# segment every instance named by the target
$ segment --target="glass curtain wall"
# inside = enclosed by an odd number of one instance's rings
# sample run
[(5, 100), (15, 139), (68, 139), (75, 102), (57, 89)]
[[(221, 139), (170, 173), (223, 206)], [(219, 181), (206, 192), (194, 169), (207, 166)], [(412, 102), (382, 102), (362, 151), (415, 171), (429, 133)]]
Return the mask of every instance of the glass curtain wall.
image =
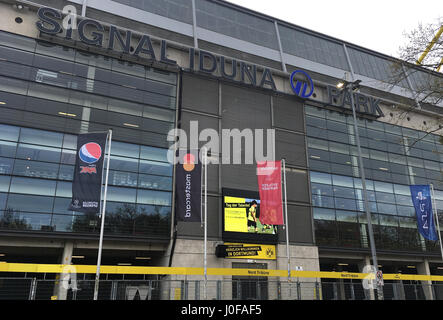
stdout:
[(88, 216), (67, 210), (71, 195), (77, 134), (113, 129), (106, 226), (107, 234), (141, 237), (169, 237), (171, 218), (172, 167), (167, 160), (168, 147), (167, 134), (175, 125), (177, 74), (73, 49), (4, 32), (0, 32), (0, 140), (0, 229), (10, 230), (81, 233), (98, 232), (100, 227), (96, 215)]
[[(443, 214), (443, 146), (440, 136), (380, 122), (358, 119), (369, 201), (377, 248), (382, 250), (429, 251), (439, 251), (438, 242), (427, 241), (418, 233), (414, 209), (409, 188), (410, 184), (434, 184), (436, 203), (439, 213)], [(358, 164), (358, 157), (352, 117), (339, 113), (307, 105), (306, 112), (308, 151), (315, 228), (317, 243), (321, 246), (363, 248), (369, 247), (366, 215), (363, 202), (363, 193)]]

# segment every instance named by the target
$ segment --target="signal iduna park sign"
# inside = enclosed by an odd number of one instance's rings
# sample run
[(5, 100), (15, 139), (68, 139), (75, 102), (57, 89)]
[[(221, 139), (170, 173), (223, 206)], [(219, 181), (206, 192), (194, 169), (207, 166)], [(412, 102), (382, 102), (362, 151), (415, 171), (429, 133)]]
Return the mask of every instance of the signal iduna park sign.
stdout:
[[(40, 7), (37, 13), (40, 20), (36, 23), (36, 27), (42, 33), (68, 41), (78, 41), (91, 48), (97, 48), (128, 55), (150, 62), (157, 62), (177, 66), (177, 61), (168, 58), (168, 41), (161, 39), (154, 39), (148, 35), (138, 33), (112, 25), (106, 25), (98, 21), (88, 18), (65, 15), (56, 9), (45, 7)], [(188, 51), (188, 61), (189, 71), (200, 73), (259, 88), (278, 91), (272, 70), (264, 66), (260, 66), (209, 52), (190, 47)], [(288, 76), (293, 93), (303, 99), (308, 99), (314, 94), (314, 83), (309, 74), (301, 70), (297, 70)], [(359, 94), (356, 98), (358, 113), (377, 117), (384, 116), (378, 104), (381, 101)], [(328, 92), (330, 104), (345, 109), (350, 93), (337, 91), (329, 88)], [(153, 45), (154, 41), (159, 43), (160, 50), (156, 52)], [(336, 98), (343, 95), (342, 103), (333, 103)]]

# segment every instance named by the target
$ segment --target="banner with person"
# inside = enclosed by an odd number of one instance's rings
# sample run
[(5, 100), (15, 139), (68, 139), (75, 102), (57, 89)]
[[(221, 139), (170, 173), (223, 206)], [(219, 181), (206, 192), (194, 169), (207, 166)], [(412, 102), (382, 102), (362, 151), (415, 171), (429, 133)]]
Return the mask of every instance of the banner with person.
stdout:
[(423, 237), (429, 240), (433, 240), (434, 241), (438, 239), (434, 222), (432, 203), (430, 185), (411, 185), (410, 187), (412, 199), (416, 214), (418, 230)]
[(106, 142), (107, 142), (108, 132), (95, 133), (79, 134), (77, 143), (76, 159), (72, 187), (72, 199), (68, 210), (86, 213), (99, 213), (100, 209), (102, 181)]
[(283, 216), (283, 211), (282, 194), (281, 161), (264, 161), (262, 162), (257, 162), (257, 173), (259, 190), (260, 200), (260, 223), (266, 225), (284, 225)]

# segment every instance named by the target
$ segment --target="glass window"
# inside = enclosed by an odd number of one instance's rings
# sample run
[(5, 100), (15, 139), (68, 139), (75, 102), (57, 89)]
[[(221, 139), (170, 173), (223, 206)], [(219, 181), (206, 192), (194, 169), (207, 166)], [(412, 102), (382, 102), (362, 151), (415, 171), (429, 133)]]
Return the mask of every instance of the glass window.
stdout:
[(60, 165), (60, 167), (58, 175), (58, 179), (63, 180), (73, 181), (74, 170), (74, 166), (64, 165)]
[(391, 193), (379, 192), (377, 190), (376, 194), (377, 202), (394, 203), (395, 203), (395, 199), (394, 194)]
[(76, 150), (62, 149), (61, 159), (60, 162), (64, 164), (69, 164), (74, 165), (76, 160)]
[(170, 122), (174, 122), (175, 120), (175, 113), (173, 110), (169, 110), (156, 107), (147, 106), (143, 106), (143, 117), (157, 120), (162, 121)]
[(31, 194), (45, 195), (52, 196), (55, 194), (56, 181), (45, 180), (39, 179), (33, 179), (16, 177), (12, 177), (11, 183), (10, 192), (16, 193)]
[(333, 197), (323, 196), (312, 195), (312, 204), (313, 206), (329, 208), (335, 208), (335, 204), (334, 199)]
[(55, 213), (64, 214), (72, 216), (75, 214), (79, 214), (68, 210), (71, 200), (70, 198), (55, 198), (53, 212)]
[(333, 184), (337, 186), (341, 186), (353, 188), (354, 187), (353, 178), (344, 176), (332, 175)]
[(396, 207), (395, 205), (391, 204), (382, 203), (378, 202), (377, 205), (379, 214), (380, 213), (395, 215), (397, 214)]
[(339, 210), (336, 210), (336, 213), (337, 221), (346, 222), (352, 222), (357, 223), (357, 215), (355, 212)]
[(11, 158), (15, 157), (16, 150), (17, 146), (17, 143), (13, 142), (4, 141), (0, 140), (0, 156), (7, 157), (11, 157)]
[(126, 101), (123, 100), (109, 99), (108, 110), (111, 111), (126, 114), (128, 114), (141, 117), (142, 115), (143, 110), (143, 106), (139, 104)]
[(132, 144), (125, 143), (119, 142), (115, 142), (113, 141), (111, 145), (111, 155), (117, 155), (126, 157), (139, 158), (140, 148), (140, 146)]
[(330, 161), (329, 153), (330, 152), (321, 150), (313, 149), (309, 148), (311, 149), (308, 149), (308, 154), (311, 160), (312, 159), (313, 159), (325, 161)]
[(56, 196), (59, 197), (73, 198), (72, 197), (72, 183), (68, 182), (64, 182), (58, 181), (57, 184)]
[[(18, 127), (0, 124), (0, 137), (2, 140), (17, 141), (18, 141), (19, 134), (20, 128)], [(0, 99), (1, 101), (1, 96)]]
[[(410, 206), (407, 206), (397, 205), (397, 214), (400, 216), (405, 216), (414, 217), (416, 213), (414, 207)], [(412, 203), (412, 199), (410, 202)]]
[(312, 170), (316, 170), (326, 172), (331, 172), (330, 163), (328, 162), (315, 160), (311, 158), (309, 160), (309, 165)]
[(171, 204), (171, 194), (170, 192), (166, 192), (147, 190), (138, 190), (137, 195), (137, 203), (142, 204), (150, 204), (159, 205), (170, 206)]
[(0, 157), (0, 174), (11, 174), (14, 163), (14, 161), (13, 159)]
[(409, 197), (411, 196), (410, 187), (408, 186), (396, 184), (394, 184), (394, 189), (396, 194), (409, 196)]
[(66, 47), (59, 45), (40, 40), (37, 41), (36, 49), (36, 53), (40, 53), (44, 55), (51, 56), (68, 60), (73, 61), (74, 59), (76, 49)]
[(6, 206), (7, 194), (8, 193), (0, 193), (0, 211), (4, 210)]
[(68, 134), (64, 134), (63, 144), (63, 148), (69, 149), (76, 150), (77, 146), (77, 136)]
[(9, 176), (0, 175), (0, 192), (9, 192), (10, 181), (11, 177)]
[(326, 220), (335, 221), (335, 210), (331, 209), (317, 208), (313, 208), (313, 211), (314, 219), (319, 220)]
[(55, 231), (68, 232), (72, 231), (73, 223), (75, 221), (74, 218), (76, 216), (58, 215), (54, 214), (51, 218), (51, 226), (54, 232)]
[(61, 147), (63, 139), (63, 134), (45, 131), (26, 128), (22, 128), (20, 136), (20, 142), (35, 144), (44, 145), (55, 147)]
[(311, 183), (312, 194), (320, 196), (320, 195), (333, 196), (333, 190), (332, 186), (327, 184)]
[(411, 196), (409, 195), (400, 195), (396, 194), (395, 196), (396, 200), (396, 203), (400, 205), (412, 206), (413, 205)]
[(136, 190), (137, 189), (112, 187), (108, 187), (108, 201), (124, 202), (131, 203), (135, 203), (136, 199)]
[(389, 161), (388, 157), (388, 153), (374, 150), (370, 150), (370, 158), (375, 160), (384, 161)]
[(349, 199), (339, 198), (335, 198), (335, 208), (340, 209), (356, 210), (357, 209), (355, 200)]
[[(362, 183), (361, 179), (357, 178), (354, 178), (354, 184), (355, 188), (359, 189), (363, 189)], [(366, 185), (366, 190), (374, 190), (374, 188), (373, 181), (371, 180), (366, 179), (365, 181)]]
[(0, 91), (4, 91), (18, 94), (25, 95), (27, 94), (28, 86), (28, 82), (26, 81), (15, 79), (8, 77), (6, 77), (0, 76)]
[(33, 177), (52, 179), (56, 179), (58, 174), (59, 166), (58, 164), (49, 163), (33, 161), (23, 160), (16, 159), (14, 167), (14, 175)]
[(32, 145), (25, 144), (19, 143), (17, 151), (17, 158), (29, 160), (43, 161), (54, 162), (59, 162), (60, 158), (60, 149), (58, 149), (47, 147)]
[(343, 187), (335, 186), (335, 184), (333, 188), (334, 192), (334, 195), (335, 197), (348, 198), (354, 199), (355, 197), (354, 189), (352, 188)]
[(307, 137), (308, 147), (311, 148), (321, 150), (328, 151), (328, 141), (316, 139), (309, 137)]
[(331, 185), (332, 184), (331, 180), (331, 176), (330, 174), (315, 172), (310, 172), (310, 178), (311, 182), (321, 183), (323, 184), (327, 184)]
[(172, 176), (172, 165), (168, 163), (154, 162), (155, 161), (140, 160), (140, 165), (139, 172), (145, 174), (161, 175), (168, 176)]
[(382, 192), (393, 193), (393, 185), (389, 183), (380, 182), (378, 181), (374, 181), (375, 190), (378, 191)]
[(305, 110), (307, 115), (310, 115), (316, 117), (325, 118), (325, 109), (317, 107), (310, 106), (306, 105)]
[(151, 189), (164, 190), (172, 190), (172, 178), (168, 177), (149, 175), (140, 174), (139, 176), (138, 187), (143, 188)]
[(109, 175), (109, 184), (117, 186), (137, 187), (138, 174), (137, 173), (127, 172), (116, 171), (110, 170)]
[(9, 194), (8, 199), (7, 208), (15, 211), (36, 212), (48, 212), (46, 213), (52, 212), (53, 202), (54, 197), (48, 197), (25, 195), (13, 194)]
[(328, 120), (327, 123), (327, 129), (330, 130), (331, 130), (344, 133), (348, 133), (348, 128), (346, 124), (346, 123), (339, 122)]
[(342, 142), (342, 143), (329, 142), (330, 150), (332, 152), (349, 155), (350, 154), (350, 150), (348, 145), (344, 144), (343, 142), (347, 142), (342, 140)]
[[(137, 172), (138, 170), (138, 159), (119, 157), (121, 156), (114, 156), (112, 157), (111, 158), (110, 165), (110, 169), (112, 170), (125, 171)], [(106, 168), (106, 163), (105, 166)]]

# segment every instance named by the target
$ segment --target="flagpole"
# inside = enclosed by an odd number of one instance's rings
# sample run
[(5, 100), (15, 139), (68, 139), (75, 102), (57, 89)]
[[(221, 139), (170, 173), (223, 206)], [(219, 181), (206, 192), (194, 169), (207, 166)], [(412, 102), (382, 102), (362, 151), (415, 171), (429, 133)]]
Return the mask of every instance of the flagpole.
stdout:
[(292, 280), (291, 279), (290, 274), (290, 269), (291, 261), (290, 257), (289, 238), (288, 215), (287, 204), (287, 199), (286, 178), (286, 163), (285, 159), (282, 159), (283, 171), (284, 194), (285, 216), (286, 223), (285, 227), (286, 231), (286, 243), (287, 259), (288, 277), (288, 281)]
[(103, 243), (104, 227), (106, 207), (107, 194), (108, 186), (109, 171), (110, 167), (111, 149), (112, 133), (112, 129), (110, 129), (108, 135), (108, 150), (107, 167), (106, 171), (105, 184), (103, 202), (102, 210), (101, 215), (101, 225), (99, 245), (98, 254), (96, 274), (95, 280), (94, 295), (94, 300), (98, 300), (98, 293), (99, 285), (100, 271), (102, 252)]
[(443, 249), (441, 236), (439, 222), (438, 215), (438, 211), (435, 202), (435, 197), (433, 184), (431, 182), (430, 186), (432, 191), (432, 198), (434, 214), (434, 218), (436, 222), (437, 226), (437, 231), (439, 239), (440, 248), (442, 259), (443, 262)]
[(207, 150), (205, 147), (201, 149), (204, 151), (203, 157), (204, 173), (204, 297), (206, 301), (207, 299)]

